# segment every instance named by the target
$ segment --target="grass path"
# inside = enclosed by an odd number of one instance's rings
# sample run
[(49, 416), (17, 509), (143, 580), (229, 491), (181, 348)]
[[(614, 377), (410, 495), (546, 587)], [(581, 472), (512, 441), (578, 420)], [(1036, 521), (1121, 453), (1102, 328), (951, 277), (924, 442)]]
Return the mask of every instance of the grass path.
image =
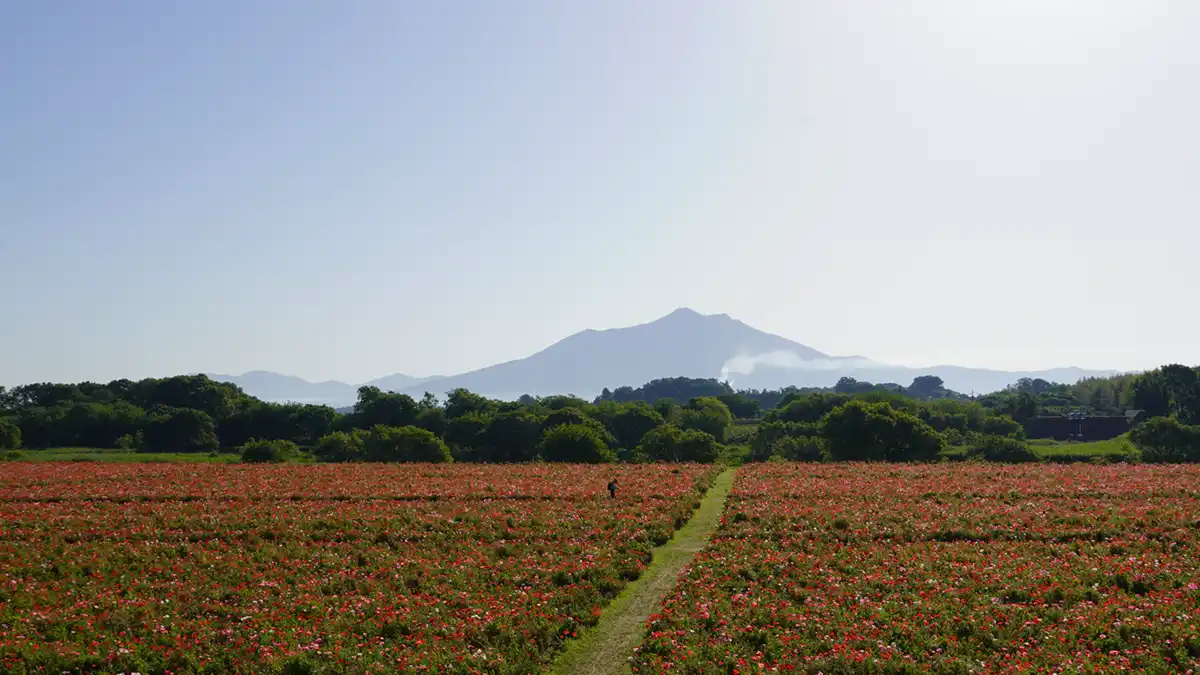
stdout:
[(652, 561), (639, 579), (627, 585), (604, 611), (597, 625), (572, 642), (553, 664), (550, 671), (555, 675), (612, 675), (628, 672), (628, 658), (645, 635), (645, 623), (658, 607), (661, 599), (674, 585), (679, 575), (697, 552), (705, 546), (719, 522), (737, 469), (727, 469), (716, 478), (687, 523), (677, 531), (669, 542), (654, 550)]

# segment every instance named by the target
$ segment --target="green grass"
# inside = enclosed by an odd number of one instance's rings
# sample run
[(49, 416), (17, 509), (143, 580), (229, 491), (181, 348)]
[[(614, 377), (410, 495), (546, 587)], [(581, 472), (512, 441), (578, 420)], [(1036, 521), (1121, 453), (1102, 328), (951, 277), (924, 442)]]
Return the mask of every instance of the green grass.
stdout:
[[(1043, 461), (1055, 463), (1090, 462), (1096, 461), (1105, 462), (1137, 461), (1139, 454), (1125, 435), (1114, 439), (1085, 442), (1065, 442), (1052, 439), (1030, 439), (1028, 443), (1032, 449)], [(955, 447), (945, 451), (943, 455), (947, 458), (953, 460), (965, 459), (966, 448)]]
[(1094, 459), (1117, 461), (1130, 460), (1136, 457), (1138, 453), (1125, 435), (1114, 439), (1086, 442), (1056, 442), (1049, 439), (1037, 439), (1030, 443), (1034, 450), (1045, 461), (1087, 461)]
[(22, 461), (58, 461), (79, 462), (90, 461), (113, 462), (180, 462), (203, 463), (228, 463), (240, 461), (240, 454), (198, 452), (194, 453), (160, 453), (140, 452), (118, 449), (78, 448), (52, 448), (48, 449), (21, 449), (15, 459)]
[(1119, 454), (1126, 451), (1130, 446), (1127, 439), (1122, 436), (1114, 439), (1085, 442), (1063, 442), (1050, 439), (1033, 439), (1029, 441), (1030, 445), (1040, 453), (1047, 454)]

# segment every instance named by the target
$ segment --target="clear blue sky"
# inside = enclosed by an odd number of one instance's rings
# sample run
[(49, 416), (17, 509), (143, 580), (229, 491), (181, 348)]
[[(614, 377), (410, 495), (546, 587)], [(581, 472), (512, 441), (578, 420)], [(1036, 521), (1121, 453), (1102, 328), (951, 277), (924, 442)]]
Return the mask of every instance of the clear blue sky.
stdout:
[(825, 351), (917, 365), (1150, 367), (1166, 361), (1200, 362), (1198, 312), (1185, 310), (1200, 283), (1200, 89), (1200, 3), (1187, 1), (785, 0), (612, 0), (595, 3), (219, 0), (201, 2), (40, 0), (0, 3), (0, 263), (8, 289), (0, 297), (0, 384), (266, 369), (320, 379), (359, 381), (390, 373), (447, 374), (527, 355), (576, 330), (643, 323), (680, 306), (725, 313)]

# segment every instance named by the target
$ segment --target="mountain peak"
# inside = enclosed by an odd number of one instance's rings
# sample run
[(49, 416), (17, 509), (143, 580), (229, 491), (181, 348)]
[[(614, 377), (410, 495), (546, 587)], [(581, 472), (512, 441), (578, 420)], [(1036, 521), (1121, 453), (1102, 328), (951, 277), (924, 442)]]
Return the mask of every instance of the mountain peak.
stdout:
[(686, 318), (702, 318), (704, 315), (690, 308), (684, 307), (680, 307), (660, 319), (660, 320)]

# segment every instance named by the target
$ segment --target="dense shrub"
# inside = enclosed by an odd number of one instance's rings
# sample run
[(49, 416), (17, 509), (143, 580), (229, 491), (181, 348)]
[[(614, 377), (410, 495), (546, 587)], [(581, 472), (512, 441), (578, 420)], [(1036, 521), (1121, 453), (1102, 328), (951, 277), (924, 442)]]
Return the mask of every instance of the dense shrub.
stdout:
[(680, 414), (679, 427), (684, 430), (693, 430), (708, 433), (718, 442), (724, 442), (728, 428), (732, 423), (733, 417), (728, 407), (716, 397), (699, 397), (691, 400), (683, 409)]
[(518, 409), (500, 413), (492, 417), (482, 436), (483, 445), (487, 455), (482, 459), (492, 462), (523, 462), (532, 460), (536, 452), (536, 447), (542, 436), (542, 418), (526, 409)]
[(994, 462), (1016, 463), (1033, 462), (1039, 461), (1039, 457), (1024, 440), (1012, 437), (983, 434), (973, 437), (966, 455), (970, 458), (976, 458)]
[(750, 443), (751, 448), (750, 461), (764, 461), (774, 454), (780, 442), (787, 438), (804, 439), (815, 438), (820, 435), (820, 427), (815, 424), (777, 420), (760, 423)]
[(944, 439), (928, 425), (913, 415), (894, 409), (885, 403), (870, 403), (855, 399), (833, 410), (821, 422), (821, 435), (824, 441), (826, 458), (838, 461), (928, 461), (937, 459), (944, 446)]
[(1200, 461), (1200, 426), (1191, 426), (1182, 424), (1175, 418), (1161, 417), (1147, 420), (1134, 428), (1129, 435), (1131, 441), (1141, 452), (1142, 461), (1152, 463), (1179, 463)]
[(987, 412), (982, 406), (976, 403), (968, 403), (947, 399), (936, 399), (923, 404), (917, 412), (917, 416), (939, 432), (943, 433), (953, 431), (960, 433), (980, 428)]
[(815, 462), (822, 461), (824, 457), (824, 445), (820, 437), (785, 436), (775, 441), (769, 448), (769, 457), (804, 462)]
[(615, 438), (619, 447), (626, 448), (635, 448), (639, 446), (647, 433), (665, 424), (665, 420), (661, 414), (649, 405), (643, 402), (636, 402), (624, 405), (613, 415), (608, 427)]
[(790, 394), (784, 398), (779, 407), (767, 413), (765, 420), (812, 424), (816, 424), (826, 415), (838, 407), (850, 401), (851, 397), (845, 394), (831, 393), (812, 393), (808, 394)]
[(676, 462), (689, 462), (710, 463), (716, 461), (721, 452), (722, 446), (711, 434), (696, 430), (684, 430), (675, 445)]
[(21, 447), (21, 430), (15, 423), (5, 418), (0, 418), (0, 449), (5, 449), (14, 450)]
[(552, 412), (541, 421), (541, 430), (543, 435), (550, 430), (562, 426), (583, 426), (592, 430), (601, 440), (607, 448), (614, 448), (618, 445), (617, 440), (601, 422), (591, 417), (576, 407), (564, 407)]
[(584, 424), (564, 424), (559, 426), (546, 430), (538, 447), (538, 454), (543, 460), (551, 462), (603, 463), (616, 461), (616, 454), (608, 448), (601, 434), (594, 427)]
[(125, 434), (116, 439), (115, 444), (118, 449), (133, 451), (141, 450), (145, 445), (144, 434), (140, 430), (133, 434)]
[(299, 451), (298, 446), (290, 441), (282, 440), (259, 440), (255, 439), (246, 443), (242, 451), (242, 462), (254, 463), (283, 462), (296, 457)]
[(413, 426), (393, 427), (380, 425), (370, 429), (365, 440), (364, 457), (367, 461), (382, 462), (419, 462), (444, 463), (453, 461), (450, 450), (443, 441), (427, 430)]
[(349, 432), (333, 432), (322, 437), (314, 444), (312, 451), (319, 461), (338, 462), (358, 461), (364, 459), (367, 432), (360, 430), (356, 430)]
[(637, 448), (637, 455), (647, 461), (668, 461), (674, 452), (674, 445), (683, 432), (678, 427), (672, 424), (666, 424), (652, 430), (645, 434)]
[(444, 410), (440, 407), (429, 407), (421, 410), (418, 415), (414, 426), (425, 429), (440, 437), (445, 437), (447, 426), (447, 419)]
[(554, 410), (543, 419), (542, 424), (542, 432), (558, 426), (570, 424), (584, 425), (593, 420), (580, 409), (577, 407), (562, 407)]
[(459, 459), (469, 460), (474, 459), (473, 453), (482, 453), (485, 442), (484, 434), (490, 423), (491, 419), (489, 415), (477, 412), (471, 412), (460, 416), (449, 419), (446, 424), (445, 441), (453, 450), (454, 456)]
[(711, 434), (695, 430), (683, 430), (673, 425), (667, 424), (652, 430), (643, 437), (642, 442), (636, 450), (639, 455), (651, 461), (682, 462), (696, 462), (707, 463), (715, 461), (721, 452), (721, 446)]
[(1024, 438), (1025, 434), (1024, 427), (1012, 418), (1006, 415), (996, 414), (986, 416), (983, 420), (979, 431), (986, 435), (1011, 437), (1016, 438)]

